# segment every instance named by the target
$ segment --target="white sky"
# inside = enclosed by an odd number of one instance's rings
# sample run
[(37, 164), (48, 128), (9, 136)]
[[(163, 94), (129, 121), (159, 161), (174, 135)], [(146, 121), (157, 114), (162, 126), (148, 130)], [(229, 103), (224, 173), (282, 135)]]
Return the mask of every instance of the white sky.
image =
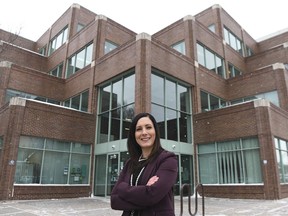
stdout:
[(48, 0), (1, 0), (0, 9), (0, 28), (10, 32), (17, 33), (26, 38), (35, 41), (75, 2), (97, 14), (101, 14), (111, 19), (137, 33), (145, 32), (151, 35), (164, 28), (187, 15), (195, 15), (213, 5), (218, 4), (224, 8), (255, 40), (279, 31), (288, 28), (287, 15), (288, 0), (267, 0), (263, 1), (257, 0), (244, 1), (236, 0), (178, 0), (174, 1), (170, 0), (147, 0), (143, 1), (133, 0)]

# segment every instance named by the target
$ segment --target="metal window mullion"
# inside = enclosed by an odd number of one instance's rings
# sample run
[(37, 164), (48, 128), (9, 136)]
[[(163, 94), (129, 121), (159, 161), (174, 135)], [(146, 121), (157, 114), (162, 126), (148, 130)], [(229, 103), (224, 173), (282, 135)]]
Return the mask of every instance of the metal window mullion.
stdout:
[[(123, 117), (124, 101), (124, 85), (125, 85), (124, 81), (124, 77), (122, 77), (121, 93), (121, 97), (120, 112), (120, 126), (119, 131), (120, 129), (119, 134), (120, 132), (119, 136), (119, 139), (122, 139), (123, 125)], [(128, 104), (126, 104), (126, 107), (128, 107)], [(120, 160), (120, 154), (119, 156), (119, 162)]]
[(110, 83), (111, 86), (109, 102), (109, 106), (108, 119), (108, 142), (110, 142), (111, 128), (112, 122), (111, 124), (112, 118), (112, 110), (113, 112), (112, 107), (112, 103), (113, 87), (113, 82)]
[(40, 175), (39, 184), (42, 184), (42, 177), (44, 164), (45, 154), (46, 145), (47, 139), (44, 139), (44, 148), (42, 150), (42, 160), (41, 164)]
[(211, 108), (210, 95), (210, 93), (207, 93), (208, 105), (208, 109), (210, 112)]
[(79, 102), (79, 106), (78, 108), (81, 112), (82, 110), (82, 98), (83, 92), (82, 94), (81, 92)]
[(164, 107), (163, 105), (164, 109), (164, 127), (165, 135), (165, 139), (168, 139), (168, 131), (167, 126), (168, 128), (167, 121), (167, 114), (166, 99), (166, 77), (162, 78), (164, 79), (164, 84), (163, 86), (164, 90), (163, 88), (164, 96)]
[(72, 142), (70, 142), (70, 146), (69, 157), (68, 169), (69, 173), (68, 171), (68, 176), (66, 184), (69, 184), (70, 180), (70, 174), (71, 166), (71, 162), (72, 158), (71, 160), (72, 156)]
[[(180, 102), (179, 100), (179, 105), (178, 102), (178, 82), (175, 82), (176, 86), (175, 92), (176, 94), (176, 117), (177, 133), (177, 140), (179, 143), (180, 139), (180, 116), (182, 116), (178, 114), (180, 114)], [(179, 99), (180, 100), (180, 97)]]
[(240, 139), (240, 145), (241, 159), (242, 169), (239, 171), (242, 172), (243, 179), (243, 183), (247, 184), (245, 183), (247, 183), (246, 180), (246, 166), (244, 158), (244, 151), (242, 139)]
[(215, 149), (214, 151), (216, 155), (216, 166), (217, 180), (218, 185), (220, 183), (220, 179), (219, 166), (219, 157), (218, 153), (219, 155), (217, 148), (218, 146), (216, 141), (214, 145)]

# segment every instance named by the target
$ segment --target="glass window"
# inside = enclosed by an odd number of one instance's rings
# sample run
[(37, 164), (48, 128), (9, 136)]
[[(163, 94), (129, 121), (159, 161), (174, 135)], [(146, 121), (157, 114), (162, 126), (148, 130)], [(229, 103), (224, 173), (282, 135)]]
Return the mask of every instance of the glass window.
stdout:
[(77, 32), (81, 31), (85, 26), (84, 24), (78, 23), (77, 26)]
[(177, 121), (178, 119), (176, 110), (172, 110), (167, 108), (166, 111), (167, 130), (167, 139), (170, 140), (178, 141), (178, 130), (177, 132), (178, 127), (178, 123)]
[(203, 91), (200, 92), (201, 102), (201, 108), (202, 112), (205, 112), (211, 110), (217, 109), (222, 107), (226, 107), (227, 102), (221, 98), (218, 97), (214, 95), (207, 93)]
[(57, 35), (50, 41), (49, 50), (49, 55), (50, 55), (62, 45), (66, 42), (68, 34), (68, 27), (65, 27), (62, 31), (57, 34), (59, 35)]
[(219, 98), (216, 97), (210, 94), (209, 96), (211, 97), (209, 97), (210, 103), (210, 110), (218, 109), (219, 107)]
[(124, 106), (122, 110), (122, 117), (123, 115), (122, 122), (122, 139), (127, 138), (128, 138), (128, 134), (130, 125), (134, 116), (134, 104), (131, 105), (125, 106)]
[(85, 64), (85, 50), (80, 51), (78, 54), (77, 52), (76, 56), (75, 71), (76, 72), (81, 69), (84, 68)]
[(63, 67), (63, 63), (60, 64), (55, 68), (51, 71), (48, 73), (53, 76), (60, 77), (61, 79), (62, 75)]
[(278, 138), (274, 138), (274, 142), (275, 146), (278, 168), (279, 178), (281, 183), (288, 183), (288, 142), (285, 140), (280, 139)]
[(110, 141), (117, 140), (121, 139), (120, 138), (120, 134), (121, 114), (121, 109), (114, 109), (116, 110), (111, 110), (111, 130)]
[(278, 92), (276, 91), (270, 91), (272, 92), (267, 92), (260, 94), (249, 96), (248, 96), (244, 98), (237, 99), (230, 101), (231, 104), (235, 104), (244, 102), (245, 101), (249, 101), (259, 99), (265, 99), (269, 101), (275, 105), (277, 106), (281, 106), (279, 104)]
[[(151, 112), (155, 118), (158, 123), (161, 138), (170, 140), (177, 141), (192, 143), (192, 123), (190, 95), (189, 88), (178, 82), (167, 77), (165, 77), (155, 73), (151, 73), (152, 80), (151, 99), (152, 97)], [(166, 95), (166, 97), (163, 96)]]
[(160, 138), (166, 139), (165, 138), (165, 127), (166, 129), (165, 122), (165, 110), (163, 106), (160, 106), (152, 103), (151, 108), (151, 112), (152, 114), (155, 118), (158, 124), (160, 134)]
[(229, 33), (227, 29), (225, 27), (224, 30), (224, 38), (227, 43), (230, 44)]
[(204, 67), (205, 65), (205, 58), (204, 51), (204, 47), (197, 43), (197, 55), (199, 64), (203, 65)]
[(225, 70), (224, 63), (223, 59), (213, 52), (207, 49), (203, 46), (198, 43), (197, 44), (197, 55), (199, 64), (203, 65), (203, 66), (212, 71), (213, 71), (220, 76), (224, 78), (225, 78)]
[(208, 69), (213, 71), (216, 72), (215, 67), (216, 63), (215, 65), (215, 55), (208, 50), (206, 48), (205, 53), (205, 65)]
[(229, 78), (241, 75), (243, 73), (233, 65), (230, 63), (228, 63), (228, 70)]
[(69, 173), (65, 171), (68, 170), (69, 164), (69, 152), (64, 152), (46, 151), (45, 154), (42, 172), (41, 184), (67, 184), (68, 174)]
[(171, 47), (184, 55), (186, 54), (185, 47), (185, 41), (180, 41), (182, 42), (179, 42), (175, 44), (174, 43)]
[(90, 155), (84, 154), (78, 154), (75, 153), (71, 154), (71, 161), (69, 177), (69, 184), (88, 184), (90, 175), (89, 176), (90, 162)]
[(122, 80), (120, 80), (112, 84), (112, 108), (111, 106), (112, 110), (114, 108), (120, 107), (122, 105), (123, 97), (122, 99), (123, 93), (122, 94), (123, 86)]
[(224, 78), (225, 78), (225, 75), (224, 70), (225, 72), (223, 65), (222, 59), (217, 56), (215, 56), (216, 71), (217, 74)]
[(91, 145), (77, 143), (65, 142), (42, 138), (21, 136), (20, 138), (17, 161), (16, 165), (15, 180), (16, 184), (89, 184), (90, 157), (91, 149)]
[(80, 93), (80, 94), (73, 97), (69, 99), (68, 99), (64, 102), (64, 106), (67, 107), (74, 108), (72, 109), (80, 110), (86, 112), (88, 111), (88, 105), (89, 95), (89, 91), (87, 91)]
[(41, 148), (41, 150), (21, 148), (19, 146), (17, 161), (16, 165), (15, 180), (16, 183), (25, 184), (30, 184), (34, 183), (35, 184), (39, 184), (40, 182), (40, 175), (42, 163), (42, 158), (43, 152)]
[[(153, 104), (154, 103), (158, 103), (156, 104), (164, 105), (164, 79), (162, 77), (152, 74), (151, 77), (151, 83), (152, 87), (151, 90), (152, 94), (151, 95)], [(156, 92), (157, 92), (157, 94), (153, 93)]]
[(89, 93), (90, 92), (86, 91), (82, 93), (81, 96), (81, 109), (79, 110), (86, 112), (88, 111), (88, 107)]
[(98, 136), (98, 143), (103, 143), (108, 142), (109, 138), (108, 140), (109, 132), (109, 113), (107, 112), (105, 113), (101, 113), (103, 114), (98, 115), (98, 123), (99, 127), (98, 131), (99, 130), (98, 134), (97, 138)]
[(71, 99), (71, 108), (73, 108), (79, 110), (80, 106), (80, 95), (78, 95), (74, 97)]
[(243, 56), (244, 56), (243, 47), (243, 42), (235, 35), (229, 30), (225, 27), (224, 28), (224, 38), (227, 44), (229, 44), (232, 48)]
[(176, 83), (168, 80), (166, 80), (165, 90), (166, 102), (167, 107), (169, 107), (175, 109), (176, 109), (176, 104), (177, 106), (176, 99)]
[(123, 104), (124, 105), (125, 105), (129, 104), (134, 103), (135, 99), (135, 74), (133, 74), (129, 76), (124, 78), (124, 84), (123, 82), (124, 87)]
[(91, 43), (78, 52), (76, 53), (67, 60), (67, 63), (66, 78), (68, 78), (73, 74), (79, 70), (80, 70), (91, 63), (92, 62), (92, 58), (93, 44)]
[(66, 78), (70, 77), (74, 72), (75, 74), (75, 71), (74, 71), (76, 63), (75, 64), (76, 56), (72, 56), (68, 61), (67, 69), (66, 74)]
[(209, 105), (208, 93), (201, 91), (200, 95), (201, 99), (201, 108), (202, 112), (208, 111), (210, 110)]
[(47, 45), (46, 45), (40, 49), (39, 50), (39, 54), (43, 55), (47, 55), (46, 54)]
[(214, 33), (216, 32), (216, 28), (215, 24), (212, 24), (208, 26), (208, 29)]
[(187, 87), (183, 86), (180, 84), (178, 85), (177, 98), (177, 105), (179, 106), (176, 108), (181, 110), (179, 111), (186, 112), (190, 112), (191, 109), (190, 104), (190, 100), (189, 95), (190, 97), (189, 90)]
[(212, 184), (249, 184), (262, 183), (262, 179), (261, 164), (260, 156), (258, 138), (246, 138), (244, 139), (220, 142), (205, 144), (198, 145), (199, 174), (201, 183)]
[(41, 101), (49, 103), (58, 104), (59, 106), (60, 102), (61, 101), (55, 101), (57, 100), (50, 99), (43, 97), (38, 96), (26, 93), (14, 90), (8, 89), (6, 91), (5, 101), (8, 102), (9, 102), (11, 98), (16, 97), (20, 97), (34, 100)]
[(110, 52), (118, 47), (118, 45), (110, 41), (106, 40), (104, 46), (104, 54), (106, 54)]
[(88, 45), (88, 47), (86, 47), (85, 63), (85, 66), (89, 65), (90, 63), (91, 65), (93, 53), (93, 44), (89, 44), (91, 45)]
[[(131, 74), (112, 81), (100, 87), (99, 95), (100, 101), (99, 105), (98, 126), (98, 136), (97, 143), (103, 143), (111, 141), (116, 140), (127, 138), (127, 132), (130, 126), (133, 116), (134, 118), (135, 88), (135, 75)], [(109, 93), (112, 92), (112, 94)], [(112, 101), (112, 103), (109, 102)]]

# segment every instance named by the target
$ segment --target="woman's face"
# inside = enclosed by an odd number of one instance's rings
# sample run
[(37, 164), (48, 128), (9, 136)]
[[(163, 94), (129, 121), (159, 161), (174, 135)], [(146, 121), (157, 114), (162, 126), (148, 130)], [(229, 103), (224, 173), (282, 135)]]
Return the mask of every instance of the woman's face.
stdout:
[(139, 119), (136, 125), (135, 134), (135, 138), (137, 143), (138, 143), (142, 150), (143, 153), (143, 151), (148, 152), (146, 151), (151, 152), (152, 149), (154, 144), (156, 133), (154, 126), (152, 122), (149, 117), (143, 117)]

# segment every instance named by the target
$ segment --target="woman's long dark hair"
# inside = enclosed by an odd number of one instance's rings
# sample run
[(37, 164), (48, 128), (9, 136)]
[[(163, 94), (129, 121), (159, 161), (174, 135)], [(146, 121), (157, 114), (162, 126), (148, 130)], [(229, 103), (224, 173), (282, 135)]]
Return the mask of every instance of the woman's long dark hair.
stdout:
[(149, 163), (149, 161), (153, 160), (160, 152), (163, 149), (160, 142), (160, 135), (158, 126), (156, 121), (154, 117), (149, 113), (138, 113), (133, 119), (131, 123), (127, 142), (127, 147), (130, 157), (131, 161), (129, 167), (130, 172), (133, 172), (137, 166), (138, 165), (138, 161), (142, 153), (142, 149), (136, 141), (135, 136), (136, 126), (138, 122), (138, 120), (144, 117), (148, 117), (152, 122), (155, 130), (155, 139), (153, 147), (148, 159), (147, 158), (146, 163)]

